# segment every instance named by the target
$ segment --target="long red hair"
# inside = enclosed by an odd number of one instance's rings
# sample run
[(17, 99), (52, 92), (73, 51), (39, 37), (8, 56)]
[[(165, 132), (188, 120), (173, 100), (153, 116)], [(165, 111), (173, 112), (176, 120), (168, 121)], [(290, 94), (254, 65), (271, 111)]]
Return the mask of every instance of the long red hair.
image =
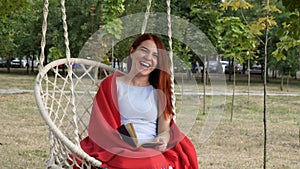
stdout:
[[(172, 103), (171, 98), (172, 94), (171, 85), (170, 72), (169, 59), (167, 55), (166, 48), (164, 44), (160, 38), (153, 34), (147, 33), (139, 36), (133, 43), (131, 47), (132, 48), (134, 52), (135, 51), (139, 45), (143, 42), (147, 40), (151, 40), (155, 43), (158, 50), (158, 64), (155, 70), (150, 73), (149, 80), (150, 84), (155, 88), (161, 90), (164, 94), (166, 98), (166, 106), (164, 110), (163, 109), (164, 117), (167, 118), (173, 116), (174, 114), (172, 107)], [(158, 103), (161, 109), (165, 104), (163, 102), (163, 98), (164, 96), (158, 94)], [(131, 57), (128, 57), (127, 64), (128, 73), (130, 70), (132, 65), (132, 61)]]

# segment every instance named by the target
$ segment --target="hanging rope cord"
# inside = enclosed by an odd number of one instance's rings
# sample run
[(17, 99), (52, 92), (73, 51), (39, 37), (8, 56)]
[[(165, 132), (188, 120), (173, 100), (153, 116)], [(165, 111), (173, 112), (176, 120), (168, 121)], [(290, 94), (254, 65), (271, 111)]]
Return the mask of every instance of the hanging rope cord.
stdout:
[(167, 14), (168, 26), (169, 48), (170, 48), (169, 51), (170, 64), (171, 82), (171, 87), (172, 95), (171, 97), (172, 101), (172, 105), (173, 111), (175, 114), (176, 116), (176, 110), (175, 106), (176, 102), (175, 89), (174, 77), (174, 73), (173, 56), (172, 41), (172, 37), (171, 14), (171, 9), (170, 0), (167, 0)]
[(44, 65), (45, 56), (44, 53), (45, 53), (44, 51), (46, 43), (46, 39), (47, 25), (48, 10), (49, 4), (48, 0), (46, 0), (44, 1), (43, 16), (42, 33), (41, 45), (40, 62), (39, 70), (40, 72)]
[(65, 0), (61, 0), (61, 5), (62, 17), (64, 33), (65, 43), (66, 56), (68, 63), (69, 68), (68, 71), (69, 78), (71, 82), (70, 85), (71, 96), (71, 100), (73, 116), (74, 129), (74, 133), (76, 136), (75, 138), (77, 143), (79, 144), (80, 140), (79, 139), (79, 135), (77, 119), (77, 112), (75, 104), (75, 92), (73, 78), (72, 74), (73, 72), (71, 60), (71, 55), (69, 46), (68, 29), (67, 23), (66, 19), (67, 19), (66, 15)]
[[(44, 2), (43, 17), (42, 34), (41, 47), (40, 62), (40, 69), (43, 68), (45, 59), (45, 54), (46, 38), (47, 26), (47, 22), (49, 2), (50, 1), (46, 0)], [(66, 19), (66, 13), (65, 2), (66, 1), (62, 0), (61, 1), (62, 18), (63, 24), (64, 34), (66, 50), (66, 57), (70, 62), (70, 53), (69, 44), (68, 33), (68, 29)]]
[[(171, 1), (169, 0), (166, 1), (167, 5), (167, 17), (168, 25), (167, 23), (168, 29), (168, 35), (169, 41), (168, 39), (169, 46), (170, 50), (169, 48), (170, 67), (170, 71), (171, 75), (170, 74), (171, 81), (171, 85), (172, 97), (171, 95), (172, 103), (172, 108), (174, 113), (176, 114), (175, 104), (176, 104), (175, 88), (174, 77), (174, 72), (173, 57), (172, 40), (172, 34), (171, 17), (171, 4), (170, 6)], [(147, 26), (148, 19), (149, 17), (152, 0), (149, 0), (148, 2), (146, 11), (144, 16), (144, 20), (142, 25), (141, 34), (144, 34)]]
[(144, 17), (144, 19), (141, 30), (141, 34), (144, 34), (146, 29), (149, 16), (150, 12), (150, 11), (152, 0), (149, 0), (147, 6), (146, 11)]
[(66, 15), (65, 0), (61, 0), (61, 4), (62, 16), (63, 26), (64, 32), (65, 42), (66, 52), (65, 50), (66, 54), (66, 57), (69, 62), (70, 62), (70, 57), (71, 59), (70, 54), (69, 43), (68, 32), (68, 28), (66, 20), (66, 17), (67, 19)]
[[(72, 117), (72, 121), (74, 126), (74, 130), (73, 132), (76, 137), (74, 137), (76, 146), (74, 146), (71, 141), (63, 139), (61, 136), (59, 132), (58, 133), (56, 128), (53, 128), (54, 131), (50, 132), (49, 135), (51, 148), (50, 149), (50, 158), (47, 165), (52, 165), (52, 162), (56, 160), (54, 159), (60, 157), (54, 157), (55, 151), (55, 147), (51, 147), (56, 145), (55, 144), (54, 137), (54, 133), (58, 134), (61, 139), (67, 144), (67, 147), (71, 149), (75, 154), (79, 153), (83, 159), (85, 159), (91, 164), (94, 166), (100, 167), (102, 163), (102, 162), (95, 159), (84, 152), (81, 149), (79, 145), (80, 138), (79, 136), (78, 117), (76, 109), (75, 100), (75, 91), (73, 79), (72, 59), (70, 55), (71, 55), (69, 47), (68, 30), (66, 19), (67, 19), (66, 15), (65, 0), (61, 0), (61, 4), (62, 18), (64, 33), (66, 52), (66, 57), (67, 61), (66, 65), (69, 66), (68, 71), (67, 77), (62, 79), (66, 80), (65, 81), (65, 82), (69, 80), (68, 84), (70, 84), (69, 88), (70, 94), (70, 102), (72, 109), (73, 116)], [(44, 1), (43, 18), (42, 32), (41, 47), (40, 61), (41, 63), (39, 68), (40, 74), (41, 72), (45, 73), (44, 76), (45, 81), (49, 81), (48, 80), (47, 72), (46, 74), (43, 69), (44, 67), (45, 54), (44, 54), (46, 43), (47, 21), (49, 1), (47, 0), (46, 0)], [(54, 72), (58, 73), (58, 68), (57, 66), (55, 71), (54, 69)], [(55, 89), (51, 97), (53, 98), (55, 93)], [(46, 89), (45, 93), (49, 92), (47, 86)], [(55, 76), (56, 79), (59, 76)], [(47, 99), (47, 97), (44, 98)]]
[[(39, 72), (40, 71), (43, 69), (44, 65), (43, 65), (45, 58), (45, 54), (44, 54), (46, 43), (47, 22), (49, 4), (48, 0), (45, 0), (44, 3), (43, 16), (44, 18), (42, 28), (42, 32), (41, 49), (40, 60), (41, 64), (39, 68)], [(68, 64), (69, 67), (72, 67), (69, 45), (68, 33), (68, 29), (66, 19), (67, 19), (66, 15), (65, 0), (61, 0), (61, 4), (62, 18), (64, 32), (65, 46), (66, 57)], [(77, 138), (76, 142), (79, 143), (77, 117), (76, 111), (75, 100), (74, 86), (72, 74), (73, 72), (72, 68), (69, 68), (68, 70), (68, 77), (71, 82), (69, 88), (70, 86), (71, 97), (72, 111), (74, 115), (73, 118), (74, 125), (76, 126), (74, 132), (74, 133), (77, 137), (75, 138)], [(45, 78), (48, 79), (47, 74)]]

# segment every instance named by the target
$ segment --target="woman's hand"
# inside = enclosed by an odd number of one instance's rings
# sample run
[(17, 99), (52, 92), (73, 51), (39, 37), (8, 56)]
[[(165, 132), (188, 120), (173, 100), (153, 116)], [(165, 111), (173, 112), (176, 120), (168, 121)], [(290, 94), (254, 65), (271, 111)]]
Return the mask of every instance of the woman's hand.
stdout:
[(166, 150), (168, 144), (170, 139), (170, 135), (169, 130), (170, 132), (170, 127), (171, 117), (169, 117), (165, 118), (164, 114), (161, 114), (158, 119), (158, 136), (153, 140), (156, 141), (161, 142), (164, 144), (155, 147), (155, 149), (160, 151), (163, 152)]
[(166, 133), (163, 133), (157, 136), (154, 140), (156, 142), (160, 142), (164, 144), (155, 147), (156, 150), (163, 152), (166, 150), (170, 137), (169, 133), (168, 132), (164, 132)]

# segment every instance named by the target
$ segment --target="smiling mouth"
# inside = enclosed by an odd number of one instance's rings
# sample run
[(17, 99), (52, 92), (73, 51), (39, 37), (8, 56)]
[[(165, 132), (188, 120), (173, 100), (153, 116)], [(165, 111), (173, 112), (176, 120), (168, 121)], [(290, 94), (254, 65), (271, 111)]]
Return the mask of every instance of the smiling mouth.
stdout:
[(141, 65), (147, 68), (150, 68), (152, 66), (149, 64), (144, 62), (140, 62)]

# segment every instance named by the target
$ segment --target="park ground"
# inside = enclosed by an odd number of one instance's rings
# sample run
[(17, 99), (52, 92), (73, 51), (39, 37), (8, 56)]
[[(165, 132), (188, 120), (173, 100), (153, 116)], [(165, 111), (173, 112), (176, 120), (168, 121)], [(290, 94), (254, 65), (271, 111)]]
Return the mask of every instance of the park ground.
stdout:
[[(241, 169), (247, 168), (251, 169), (263, 167), (263, 96), (259, 95), (235, 95), (233, 119), (230, 121), (231, 96), (226, 96), (225, 106), (219, 123), (210, 137), (204, 142), (199, 141), (199, 136), (208, 117), (209, 113), (203, 114), (200, 106), (199, 112), (193, 123), (192, 127), (187, 134), (196, 147), (199, 160), (199, 167), (208, 169), (213, 168), (220, 169), (224, 168)], [(34, 83), (35, 76), (34, 72), (27, 76), (24, 72), (14, 72), (14, 70), (9, 74), (0, 69), (0, 89), (18, 89), (28, 91), (24, 92), (5, 94), (0, 94), (0, 159), (0, 167), (6, 169), (45, 168), (45, 163), (48, 157), (49, 150), (48, 133), (48, 129), (39, 112), (35, 103), (35, 99), (32, 92)], [(300, 165), (300, 111), (300, 80), (290, 79), (288, 85), (284, 85), (283, 91), (280, 91), (280, 79), (270, 79), (267, 89), (267, 93), (277, 93), (285, 95), (273, 95), (267, 96), (267, 168), (282, 169), (297, 169)], [(246, 78), (242, 75), (238, 75), (238, 79), (236, 85), (236, 92), (244, 93), (248, 91)], [(250, 92), (255, 93), (263, 93), (263, 84), (260, 78), (256, 77), (251, 84)], [(207, 107), (208, 111), (211, 105), (212, 96), (207, 96)], [(232, 82), (227, 81), (227, 92), (232, 92)], [(200, 102), (204, 98), (200, 96)], [(211, 88), (207, 86), (208, 92)], [(287, 94), (298, 94), (290, 96)]]

